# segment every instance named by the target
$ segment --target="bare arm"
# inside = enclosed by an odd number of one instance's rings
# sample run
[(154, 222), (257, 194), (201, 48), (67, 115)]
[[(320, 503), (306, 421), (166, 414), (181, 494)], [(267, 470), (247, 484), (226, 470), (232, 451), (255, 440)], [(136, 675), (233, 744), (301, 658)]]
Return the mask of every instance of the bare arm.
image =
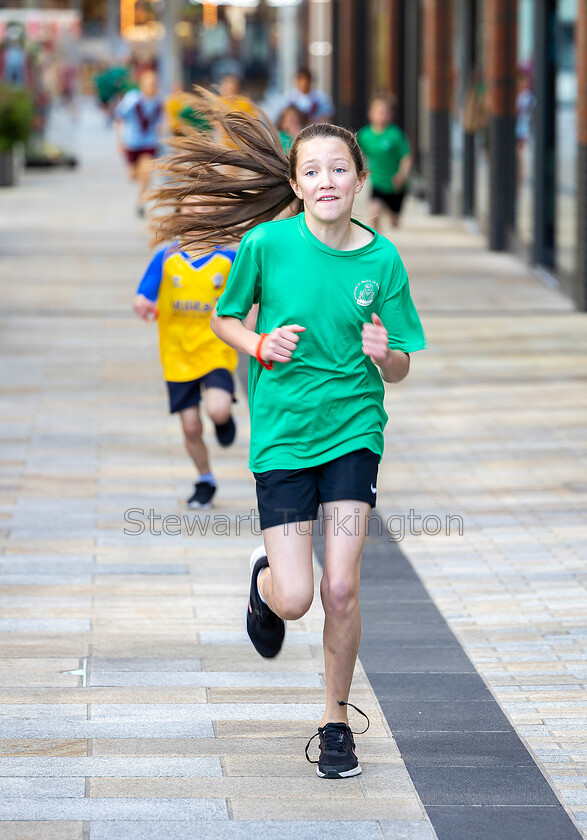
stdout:
[(402, 351), (387, 349), (387, 355), (385, 359), (377, 363), (380, 368), (383, 380), (392, 383), (397, 383), (406, 377), (409, 371), (410, 365), (410, 356)]
[(133, 308), (137, 316), (143, 320), (147, 321), (156, 320), (158, 313), (157, 305), (142, 294), (136, 294), (133, 303)]
[[(257, 332), (245, 325), (251, 317), (250, 312), (244, 322), (235, 317), (227, 316), (219, 317), (214, 309), (210, 324), (213, 331), (220, 339), (237, 350), (255, 357), (261, 337)], [(261, 356), (264, 361), (285, 363), (290, 360), (299, 339), (298, 332), (302, 332), (306, 329), (298, 325), (288, 325), (276, 328), (263, 340)]]
[(413, 159), (411, 155), (407, 154), (402, 158), (397, 172), (393, 179), (393, 184), (396, 189), (401, 189), (404, 185), (408, 178), (412, 167)]
[(260, 336), (251, 329), (246, 326), (244, 322), (235, 317), (231, 317), (227, 316), (219, 317), (214, 309), (211, 318), (210, 325), (213, 332), (224, 342), (239, 351), (254, 356), (259, 342)]
[(364, 323), (362, 335), (363, 343), (363, 352), (370, 357), (375, 364), (379, 367), (384, 380), (391, 383), (399, 382), (408, 375), (410, 364), (410, 355), (400, 350), (391, 350), (388, 345), (388, 334), (379, 316), (373, 314), (372, 319), (373, 323)]

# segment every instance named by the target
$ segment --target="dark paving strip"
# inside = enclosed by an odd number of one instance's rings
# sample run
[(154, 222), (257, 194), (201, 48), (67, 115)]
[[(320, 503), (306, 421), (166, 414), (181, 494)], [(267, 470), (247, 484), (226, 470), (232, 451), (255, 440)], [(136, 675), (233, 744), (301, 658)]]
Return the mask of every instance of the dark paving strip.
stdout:
[[(363, 625), (360, 658), (419, 795), (440, 840), (581, 840), (578, 831), (432, 600), (413, 567), (395, 543), (382, 536), (368, 537), (364, 552), (361, 583), (361, 606)], [(319, 559), (323, 563), (324, 539), (317, 534), (313, 542)]]

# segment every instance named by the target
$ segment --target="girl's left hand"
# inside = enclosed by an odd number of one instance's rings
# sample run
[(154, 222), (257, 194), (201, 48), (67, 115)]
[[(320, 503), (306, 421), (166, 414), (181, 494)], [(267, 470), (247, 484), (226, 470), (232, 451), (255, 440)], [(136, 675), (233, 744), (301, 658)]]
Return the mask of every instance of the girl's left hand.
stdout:
[(372, 361), (376, 364), (380, 364), (385, 361), (389, 354), (388, 337), (388, 333), (379, 316), (374, 313), (372, 315), (372, 323), (364, 323), (362, 331), (362, 349), (365, 354), (371, 357)]

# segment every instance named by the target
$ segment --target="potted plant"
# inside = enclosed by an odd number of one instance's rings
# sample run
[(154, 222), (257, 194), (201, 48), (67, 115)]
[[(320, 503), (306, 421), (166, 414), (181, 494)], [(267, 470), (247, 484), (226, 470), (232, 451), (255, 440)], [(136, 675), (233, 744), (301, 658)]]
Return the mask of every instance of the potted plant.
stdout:
[(0, 186), (10, 186), (14, 184), (15, 176), (14, 153), (15, 146), (25, 142), (31, 133), (34, 119), (34, 107), (31, 93), (24, 88), (0, 82)]

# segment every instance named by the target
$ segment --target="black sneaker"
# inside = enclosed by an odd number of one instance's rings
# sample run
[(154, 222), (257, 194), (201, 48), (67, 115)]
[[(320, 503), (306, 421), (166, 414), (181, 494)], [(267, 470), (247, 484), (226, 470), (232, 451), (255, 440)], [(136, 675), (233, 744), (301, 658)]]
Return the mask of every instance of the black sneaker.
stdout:
[(216, 438), (221, 446), (226, 447), (230, 445), (234, 441), (236, 433), (236, 423), (231, 415), (226, 423), (219, 425), (215, 425)]
[(276, 657), (282, 646), (285, 634), (285, 621), (278, 617), (260, 598), (257, 587), (257, 578), (260, 570), (269, 566), (264, 546), (260, 546), (251, 553), (250, 563), (251, 573), (250, 593), (245, 615), (245, 628), (252, 643), (259, 654), (266, 658)]
[(216, 486), (209, 482), (203, 481), (195, 484), (194, 494), (187, 500), (187, 505), (189, 508), (206, 509), (210, 507), (210, 503), (216, 491)]
[[(323, 727), (319, 727), (317, 732), (308, 742), (305, 750), (307, 759), (310, 763), (317, 764), (316, 772), (321, 778), (337, 779), (355, 776), (363, 772), (356, 754), (353, 733), (347, 724), (340, 722), (329, 722)], [(309, 758), (308, 749), (315, 737), (319, 737), (320, 751), (319, 760), (313, 761)], [(351, 704), (339, 700), (339, 705), (350, 705), (367, 719), (367, 727), (360, 734), (367, 731), (369, 727), (369, 720), (366, 714)]]

